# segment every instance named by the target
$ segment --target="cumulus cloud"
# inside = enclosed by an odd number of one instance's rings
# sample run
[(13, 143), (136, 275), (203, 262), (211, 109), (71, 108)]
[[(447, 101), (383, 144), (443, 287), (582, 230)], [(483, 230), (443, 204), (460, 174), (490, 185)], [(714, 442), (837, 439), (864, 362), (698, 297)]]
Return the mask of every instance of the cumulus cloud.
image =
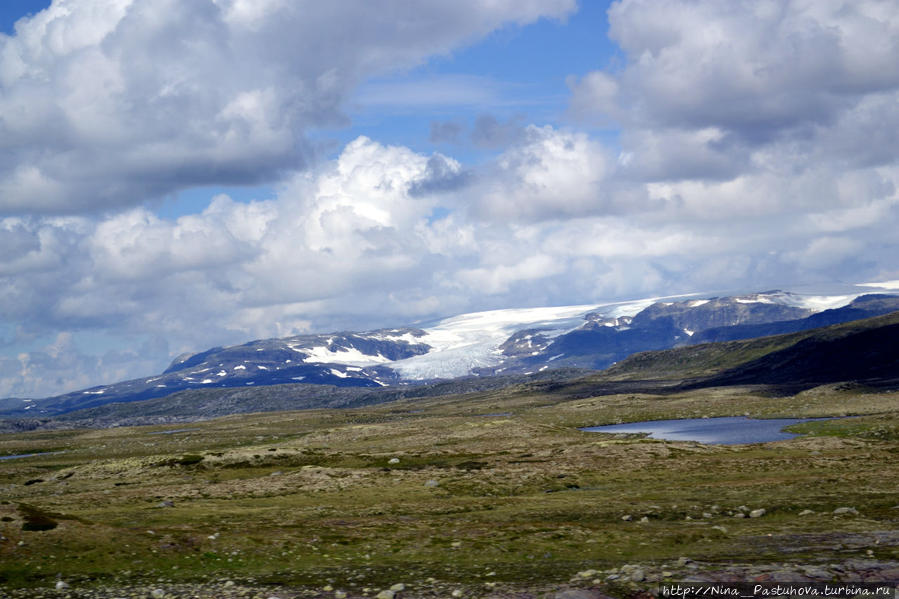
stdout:
[(506, 23), (526, 24), (542, 17), (563, 17), (575, 10), (574, 0), (424, 3), (416, 7), (415, 19), (406, 19), (406, 2), (355, 3), (351, 12), (339, 3), (301, 3), (276, 1), (216, 0), (135, 2), (131, 0), (55, 0), (48, 9), (16, 23), (16, 35), (0, 37), (0, 213), (69, 213), (128, 206), (187, 187), (208, 184), (250, 184), (270, 181), (308, 163), (311, 151), (304, 134), (310, 128), (345, 123), (340, 107), (353, 89), (366, 78), (417, 65), (430, 55), (446, 53)]
[[(0, 229), (7, 255), (1, 288), (4, 321), (24, 323), (30, 335), (55, 335), (57, 330), (111, 330), (136, 337), (149, 331), (167, 340), (171, 355), (249, 339), (308, 332), (396, 325), (478, 309), (575, 303), (712, 289), (771, 287), (772, 281), (821, 280), (848, 272), (873, 277), (888, 267), (898, 248), (893, 233), (899, 222), (899, 198), (891, 184), (898, 173), (884, 174), (879, 186), (855, 174), (839, 180), (838, 209), (817, 210), (811, 202), (800, 218), (789, 218), (764, 204), (747, 203), (739, 218), (713, 218), (716, 202), (731, 205), (720, 183), (677, 182), (645, 190), (638, 208), (623, 202), (607, 153), (586, 135), (547, 127), (531, 127), (527, 136), (476, 173), (466, 175), (459, 162), (437, 153), (429, 156), (361, 137), (348, 144), (336, 159), (290, 177), (269, 200), (241, 204), (225, 196), (214, 197), (205, 211), (169, 222), (139, 207), (95, 221), (83, 218), (5, 218)], [(5, 389), (54, 392), (159, 370), (171, 357), (158, 351), (128, 363), (69, 349), (62, 351), (41, 350), (3, 362)], [(767, 189), (754, 189), (739, 181), (732, 183), (734, 197), (787, 193), (775, 179)], [(53, 373), (68, 366), (86, 375), (64, 380)], [(856, 195), (875, 193), (882, 197), (860, 208)], [(437, 207), (446, 209), (445, 218), (432, 218)], [(443, 183), (467, 176), (460, 187)]]
[[(222, 0), (170, 5), (172, 16), (144, 3), (97, 1), (89, 18), (73, 8), (87, 5), (56, 1), (51, 11), (21, 23), (16, 38), (0, 38), (0, 199), (20, 215), (0, 219), (0, 318), (14, 340), (29, 339), (31, 350), (0, 359), (0, 394), (51, 394), (160, 369), (173, 354), (290, 333), (388, 326), (480, 309), (579, 303), (699, 291), (767, 289), (802, 282), (896, 278), (899, 178), (894, 130), (899, 129), (899, 79), (895, 62), (898, 11), (892, 2), (723, 4), (709, 0), (619, 1), (610, 8), (611, 34), (626, 53), (621, 67), (570, 79), (572, 116), (616, 131), (614, 142), (572, 127), (484, 119), (474, 127), (497, 153), (479, 165), (465, 164), (447, 152), (428, 155), (361, 136), (346, 145), (336, 158), (302, 167), (304, 132), (322, 119), (339, 119), (341, 102), (361, 78), (445, 51), (508, 20), (523, 22), (572, 10), (569, 2), (432, 3), (411, 28), (397, 33), (390, 3), (352, 15), (341, 38), (353, 41), (327, 54), (331, 5), (313, 6), (304, 25), (291, 2)], [(138, 198), (209, 180), (243, 182), (280, 176), (271, 197), (246, 204), (215, 196), (203, 212), (167, 221), (140, 206)], [(78, 349), (78, 334), (99, 331), (139, 340), (149, 331), (168, 341), (139, 360), (124, 350), (103, 357)], [(193, 45), (167, 46), (189, 16), (204, 24)], [(433, 124), (432, 142), (459, 141), (464, 129), (452, 120)], [(128, 208), (99, 217), (30, 215), (130, 204)], [(84, 378), (60, 376), (69, 367)]]
[(729, 179), (771, 168), (775, 161), (795, 172), (826, 162), (862, 166), (893, 164), (895, 141), (888, 132), (899, 117), (899, 65), (895, 59), (899, 51), (899, 13), (894, 2), (883, 0), (799, 2), (723, 3), (703, 0), (697, 2), (624, 0), (609, 7), (610, 37), (620, 45), (628, 59), (619, 71), (596, 71), (568, 82), (572, 90), (571, 112), (582, 119), (615, 123), (623, 129), (622, 144), (632, 176), (651, 181), (685, 179)]
[(521, 142), (511, 146), (486, 168), (476, 183), (472, 211), (482, 218), (509, 220), (537, 220), (567, 218), (589, 214), (615, 211), (617, 196), (604, 187), (609, 170), (608, 152), (603, 146), (583, 133), (557, 130), (551, 127), (528, 126), (521, 134)]

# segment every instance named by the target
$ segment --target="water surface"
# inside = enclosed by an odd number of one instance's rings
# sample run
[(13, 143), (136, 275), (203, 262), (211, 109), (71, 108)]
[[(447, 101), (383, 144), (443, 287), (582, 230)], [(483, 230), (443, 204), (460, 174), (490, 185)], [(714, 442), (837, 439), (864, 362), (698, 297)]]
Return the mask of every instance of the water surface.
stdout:
[(54, 452), (44, 452), (34, 453), (20, 454), (12, 455), (0, 456), (0, 461), (32, 457), (36, 456), (49, 455), (57, 453), (63, 453), (60, 451), (56, 451)]
[(745, 417), (720, 417), (716, 418), (683, 419), (648, 421), (603, 426), (589, 427), (580, 430), (591, 432), (616, 433), (648, 433), (651, 438), (681, 441), (696, 441), (707, 444), (738, 444), (757, 443), (790, 439), (800, 435), (781, 431), (783, 428), (794, 424), (819, 419), (811, 418), (752, 419)]

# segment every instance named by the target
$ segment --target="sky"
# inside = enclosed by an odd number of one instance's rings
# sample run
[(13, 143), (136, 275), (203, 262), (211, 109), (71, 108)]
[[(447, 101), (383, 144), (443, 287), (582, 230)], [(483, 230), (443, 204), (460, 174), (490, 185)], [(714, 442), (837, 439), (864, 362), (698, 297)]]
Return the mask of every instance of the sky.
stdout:
[(291, 334), (399, 326), (477, 310), (591, 303), (713, 290), (762, 290), (818, 284), (899, 279), (899, 5), (893, 0), (720, 2), (716, 0), (501, 0), (322, 2), (287, 0), (5, 0), (0, 5), (0, 397), (42, 397), (159, 372), (181, 353)]

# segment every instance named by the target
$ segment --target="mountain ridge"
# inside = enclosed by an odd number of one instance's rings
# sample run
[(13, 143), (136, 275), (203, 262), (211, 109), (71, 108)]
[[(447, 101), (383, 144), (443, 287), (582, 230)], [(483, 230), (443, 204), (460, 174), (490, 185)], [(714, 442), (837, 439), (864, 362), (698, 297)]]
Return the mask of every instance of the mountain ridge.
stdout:
[(602, 370), (640, 352), (695, 345), (709, 339), (730, 338), (784, 331), (799, 331), (899, 310), (899, 297), (882, 294), (861, 294), (842, 307), (815, 311), (802, 296), (777, 290), (747, 295), (653, 301), (482, 312), (447, 318), (428, 328), (402, 327), (360, 332), (297, 335), (284, 338), (265, 339), (178, 356), (161, 374), (83, 390), (41, 400), (5, 400), (0, 403), (0, 418), (59, 414), (97, 407), (111, 403), (140, 401), (167, 396), (187, 389), (255, 387), (294, 384), (368, 388), (412, 386), (466, 377), (523, 376), (563, 368)]

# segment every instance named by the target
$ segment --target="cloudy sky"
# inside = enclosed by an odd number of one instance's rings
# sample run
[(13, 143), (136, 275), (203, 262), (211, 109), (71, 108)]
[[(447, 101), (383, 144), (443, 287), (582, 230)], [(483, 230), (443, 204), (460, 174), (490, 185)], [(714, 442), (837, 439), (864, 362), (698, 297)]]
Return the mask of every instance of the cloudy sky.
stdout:
[(446, 1), (148, 0), (4, 0), (0, 9), (0, 396), (39, 397), (157, 372), (181, 352), (293, 333), (392, 326), (482, 309), (587, 303), (706, 290), (791, 288), (797, 285), (899, 279), (899, 5), (893, 0), (827, 0), (727, 2), (716, 0), (462, 0)]

